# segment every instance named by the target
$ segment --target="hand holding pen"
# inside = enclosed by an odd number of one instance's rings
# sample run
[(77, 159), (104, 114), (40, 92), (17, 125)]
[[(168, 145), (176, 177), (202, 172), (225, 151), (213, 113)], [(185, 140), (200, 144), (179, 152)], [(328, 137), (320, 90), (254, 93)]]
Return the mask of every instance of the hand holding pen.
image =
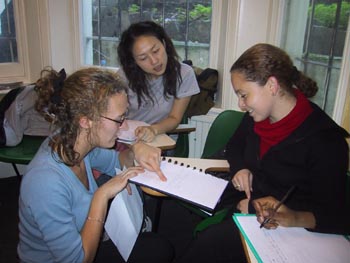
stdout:
[(273, 229), (278, 227), (279, 225), (288, 226), (292, 223), (293, 219), (293, 211), (285, 206), (284, 204), (286, 201), (294, 191), (296, 187), (292, 186), (285, 195), (280, 201), (271, 196), (257, 199), (252, 202), (256, 210), (257, 217), (259, 222), (261, 222), (260, 228), (264, 227), (269, 229)]

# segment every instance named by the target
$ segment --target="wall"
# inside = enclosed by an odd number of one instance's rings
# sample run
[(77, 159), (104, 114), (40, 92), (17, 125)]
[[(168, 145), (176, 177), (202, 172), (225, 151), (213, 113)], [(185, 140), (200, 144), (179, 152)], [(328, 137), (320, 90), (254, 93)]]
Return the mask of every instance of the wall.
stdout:
[[(286, 0), (225, 0), (217, 1), (213, 0), (213, 7), (215, 11), (212, 23), (211, 36), (210, 67), (218, 69), (220, 73), (218, 99), (218, 107), (224, 109), (238, 109), (236, 96), (231, 87), (229, 69), (233, 63), (245, 49), (258, 42), (266, 42), (278, 45), (279, 43), (283, 14), (283, 7)], [(27, 54), (29, 58), (28, 81), (33, 81), (37, 79), (42, 68), (49, 65), (57, 69), (64, 67), (68, 73), (81, 67), (80, 57), (82, 44), (78, 33), (81, 27), (78, 12), (80, 0), (17, 0), (25, 4), (25, 21), (27, 33)], [(337, 105), (336, 120), (340, 120), (343, 113), (344, 101), (340, 101)], [(348, 76), (349, 65), (346, 71), (340, 75)], [(342, 83), (348, 87), (349, 79)], [(340, 99), (346, 100), (344, 94)]]

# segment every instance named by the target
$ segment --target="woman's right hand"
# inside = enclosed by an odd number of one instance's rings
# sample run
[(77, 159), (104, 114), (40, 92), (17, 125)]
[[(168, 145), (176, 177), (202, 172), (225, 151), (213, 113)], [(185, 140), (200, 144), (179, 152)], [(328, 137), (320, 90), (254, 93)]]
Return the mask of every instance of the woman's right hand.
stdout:
[(239, 170), (233, 177), (231, 181), (235, 189), (239, 191), (243, 191), (245, 192), (248, 199), (250, 199), (251, 195), (251, 191), (253, 191), (252, 187), (253, 175), (248, 169), (241, 169), (243, 170)]
[(152, 142), (156, 136), (157, 134), (156, 130), (151, 126), (140, 126), (135, 129), (135, 134), (137, 138), (137, 140), (140, 140), (146, 142)]
[(126, 187), (130, 178), (134, 177), (138, 174), (144, 172), (143, 168), (139, 166), (135, 166), (137, 167), (131, 167), (117, 175), (113, 177), (105, 183), (99, 187), (97, 191), (99, 192), (103, 192), (103, 193), (107, 200), (109, 200), (113, 198)]

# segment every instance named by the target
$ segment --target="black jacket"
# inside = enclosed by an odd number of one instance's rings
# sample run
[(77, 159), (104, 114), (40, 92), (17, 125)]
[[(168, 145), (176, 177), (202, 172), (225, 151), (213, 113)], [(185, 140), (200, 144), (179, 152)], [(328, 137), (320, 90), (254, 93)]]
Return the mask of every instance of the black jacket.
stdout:
[[(244, 168), (249, 169), (253, 175), (253, 190), (251, 200), (270, 195), (280, 200), (292, 185), (297, 185), (296, 190), (286, 203), (289, 208), (302, 211), (312, 211), (316, 219), (316, 228), (312, 231), (332, 233), (350, 234), (350, 223), (349, 208), (345, 207), (346, 183), (346, 176), (349, 160), (349, 152), (348, 145), (345, 139), (349, 134), (337, 124), (315, 104), (311, 103), (313, 111), (307, 119), (294, 132), (281, 142), (270, 148), (262, 158), (259, 157), (260, 147), (260, 139), (253, 129), (254, 122), (247, 112), (240, 126), (227, 145), (226, 154), (227, 159), (230, 164), (230, 171), (232, 176), (238, 171)], [(249, 212), (256, 213), (252, 208), (251, 204)]]

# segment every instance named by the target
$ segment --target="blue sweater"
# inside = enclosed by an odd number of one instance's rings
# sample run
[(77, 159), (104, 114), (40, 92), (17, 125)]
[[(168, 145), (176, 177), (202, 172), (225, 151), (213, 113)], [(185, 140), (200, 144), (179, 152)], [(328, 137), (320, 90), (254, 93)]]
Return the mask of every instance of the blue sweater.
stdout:
[(19, 237), (18, 254), (22, 262), (82, 262), (84, 254), (80, 232), (85, 222), (93, 195), (97, 188), (91, 169), (95, 168), (114, 177), (116, 167), (120, 168), (118, 154), (115, 150), (111, 150), (96, 148), (92, 151), (84, 158), (89, 184), (89, 190), (86, 189), (69, 167), (59, 161), (58, 155), (52, 154), (48, 144), (48, 140), (45, 140), (33, 160), (29, 165), (21, 183), (19, 202)]

